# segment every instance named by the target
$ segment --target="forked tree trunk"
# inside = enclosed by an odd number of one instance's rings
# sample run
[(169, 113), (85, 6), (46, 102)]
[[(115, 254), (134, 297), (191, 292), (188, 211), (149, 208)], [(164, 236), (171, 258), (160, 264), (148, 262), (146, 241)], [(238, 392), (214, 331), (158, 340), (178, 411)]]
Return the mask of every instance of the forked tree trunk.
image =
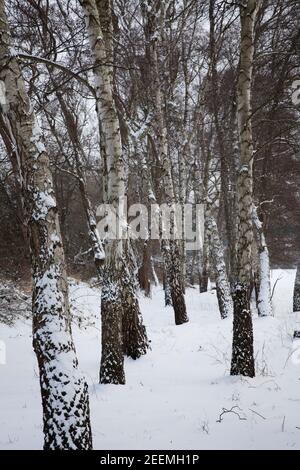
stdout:
[(231, 369), (231, 375), (242, 375), (251, 377), (255, 375), (253, 344), (253, 333), (252, 316), (250, 308), (252, 255), (251, 253), (253, 240), (253, 224), (252, 220), (253, 210), (253, 146), (251, 122), (251, 93), (254, 45), (254, 28), (257, 12), (260, 5), (260, 0), (247, 0), (244, 5), (240, 5), (241, 31), (241, 47), (237, 99), (239, 137), (240, 149), (240, 168), (237, 185), (238, 189), (238, 214), (239, 220), (237, 250), (237, 278), (234, 288), (233, 296), (234, 306), (233, 337)]
[[(140, 336), (146, 337), (136, 297), (131, 304), (127, 302), (123, 305), (124, 298), (128, 299), (134, 289), (134, 282), (121, 267), (128, 262), (124, 248), (124, 232), (126, 228), (126, 223), (123, 205), (125, 194), (125, 182), (126, 178), (120, 128), (113, 91), (113, 36), (112, 9), (110, 0), (79, 0), (85, 13), (90, 46), (94, 61), (94, 73), (96, 85), (96, 98), (98, 117), (103, 136), (105, 176), (106, 202), (115, 208), (118, 212), (118, 220), (120, 231), (117, 235), (117, 240), (108, 240), (105, 250), (106, 260), (104, 268), (104, 285), (102, 291), (101, 313), (102, 325), (102, 357), (100, 371), (100, 383), (124, 383), (123, 359), (122, 352), (132, 350), (134, 338), (139, 342), (134, 347), (136, 357), (148, 348), (146, 343), (144, 348), (140, 347)], [(131, 343), (127, 347), (124, 343), (127, 337), (122, 338), (122, 323), (134, 320), (142, 335), (131, 336)], [(124, 286), (130, 285), (130, 289), (124, 295)]]
[(42, 137), (32, 105), (29, 100), (16, 56), (11, 54), (12, 44), (3, 0), (0, 0), (0, 77), (5, 93), (6, 104), (1, 108), (12, 141), (17, 154), (25, 217), (28, 227), (31, 255), (33, 294), (33, 344), (38, 362), (43, 412), (44, 449), (90, 449), (92, 445), (89, 411), (88, 387), (78, 368), (76, 353), (71, 332), (67, 277), (58, 217), (58, 213), (48, 155), (42, 141)]

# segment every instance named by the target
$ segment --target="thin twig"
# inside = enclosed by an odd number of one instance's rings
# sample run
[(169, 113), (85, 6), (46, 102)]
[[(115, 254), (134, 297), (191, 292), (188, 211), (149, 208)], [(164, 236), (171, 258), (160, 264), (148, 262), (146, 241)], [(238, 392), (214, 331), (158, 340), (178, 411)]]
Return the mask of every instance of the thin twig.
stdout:
[(276, 286), (278, 282), (279, 281), (283, 278), (281, 277), (279, 278), (277, 278), (272, 289), (271, 297), (270, 300), (272, 300), (275, 290)]
[(231, 413), (236, 414), (234, 415), (238, 416), (239, 420), (247, 420), (247, 418), (245, 417), (241, 417), (239, 413), (233, 410), (236, 408), (240, 409), (239, 410), (239, 411), (243, 411), (239, 408), (239, 406), (235, 405), (229, 410), (225, 408), (222, 408), (222, 411), (220, 415), (219, 414), (219, 418), (216, 422), (222, 423), (222, 417), (224, 414)]
[(249, 410), (263, 419), (266, 420), (266, 418), (257, 412), (249, 408)]

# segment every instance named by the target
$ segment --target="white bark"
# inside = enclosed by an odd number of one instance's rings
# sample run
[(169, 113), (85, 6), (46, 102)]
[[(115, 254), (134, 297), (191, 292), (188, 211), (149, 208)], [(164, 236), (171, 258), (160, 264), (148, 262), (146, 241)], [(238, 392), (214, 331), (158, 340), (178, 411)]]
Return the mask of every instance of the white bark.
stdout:
[(216, 281), (218, 297), (219, 307), (222, 320), (233, 314), (233, 301), (232, 301), (230, 285), (228, 279), (226, 270), (226, 266), (224, 258), (224, 252), (222, 244), (219, 237), (218, 228), (216, 223), (212, 215), (208, 215), (206, 221), (206, 226), (208, 234), (208, 238), (210, 243), (210, 250), (216, 277)]
[(110, 0), (80, 0), (85, 16), (91, 51), (94, 61), (94, 74), (96, 89), (96, 101), (98, 117), (103, 139), (102, 145), (104, 152), (105, 179), (104, 183), (106, 203), (113, 205), (118, 211), (118, 231), (116, 240), (108, 240), (105, 249), (106, 256), (104, 270), (101, 308), (102, 320), (102, 354), (100, 376), (100, 381), (106, 383), (125, 383), (123, 364), (123, 352), (134, 351), (130, 356), (135, 358), (145, 353), (148, 345), (145, 330), (134, 290), (133, 274), (129, 272), (127, 255), (129, 251), (126, 235), (127, 226), (125, 212), (126, 176), (119, 121), (113, 91), (113, 36), (112, 9)]
[(44, 428), (44, 449), (89, 449), (92, 445), (89, 412), (88, 387), (78, 368), (76, 353), (71, 333), (67, 278), (55, 196), (49, 162), (49, 157), (43, 143), (42, 135), (31, 103), (28, 96), (17, 58), (12, 52), (11, 39), (5, 9), (4, 1), (0, 0), (0, 78), (6, 99), (1, 111), (18, 159), (19, 174), (22, 191), (25, 218), (27, 223), (31, 252), (33, 295), (33, 343), (39, 366)]
[[(156, 129), (158, 156), (163, 174), (163, 190), (166, 203), (171, 207), (176, 201), (174, 191), (170, 157), (168, 147), (167, 130), (163, 107), (163, 99), (160, 78), (160, 71), (158, 53), (158, 41), (162, 40), (165, 15), (165, 6), (163, 2), (158, 2), (155, 0), (148, 0), (147, 5), (141, 2), (143, 16), (145, 23), (144, 27), (147, 45), (148, 57), (150, 61), (151, 71), (153, 81), (151, 89), (154, 105), (154, 114)], [(176, 232), (176, 220), (171, 221), (170, 239), (163, 239), (161, 245), (166, 274), (165, 285), (169, 286), (175, 317), (175, 323), (179, 325), (188, 321), (184, 295), (184, 288), (182, 274), (182, 251), (177, 240), (172, 237)], [(162, 226), (163, 235), (165, 227)]]
[(270, 269), (269, 253), (263, 230), (262, 224), (258, 216), (256, 206), (253, 209), (253, 221), (256, 228), (257, 234), (259, 257), (259, 285), (258, 300), (257, 304), (259, 316), (272, 316), (271, 292)]
[(238, 192), (238, 217), (239, 221), (238, 230), (237, 255), (237, 277), (233, 293), (234, 307), (233, 338), (231, 369), (231, 375), (243, 375), (253, 377), (255, 373), (253, 345), (253, 328), (250, 307), (250, 301), (252, 273), (253, 215), (253, 145), (251, 119), (251, 94), (254, 48), (254, 28), (258, 10), (262, 0), (246, 0), (240, 7), (241, 34), (240, 61), (237, 95), (237, 107), (240, 153), (240, 167), (237, 186)]
[(296, 338), (300, 338), (300, 268), (298, 264), (297, 268), (294, 287), (293, 300), (293, 312), (296, 312), (296, 320), (294, 332), (294, 337)]

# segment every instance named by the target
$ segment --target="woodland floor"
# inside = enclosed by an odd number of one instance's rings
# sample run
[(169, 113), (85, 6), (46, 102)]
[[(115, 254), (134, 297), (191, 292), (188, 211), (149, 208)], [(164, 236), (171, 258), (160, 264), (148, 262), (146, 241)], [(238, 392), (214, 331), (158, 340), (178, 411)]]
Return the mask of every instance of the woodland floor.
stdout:
[[(272, 272), (272, 284), (279, 278), (273, 297), (274, 318), (254, 318), (255, 351), (257, 376), (253, 379), (229, 377), (232, 329), (232, 319), (220, 320), (214, 290), (200, 295), (197, 289), (188, 289), (186, 297), (190, 323), (174, 327), (172, 309), (163, 307), (163, 293), (161, 288), (154, 289), (152, 299), (140, 298), (141, 307), (151, 343), (152, 349), (146, 356), (136, 361), (126, 359), (125, 364), (127, 382), (125, 386), (98, 385), (98, 374), (100, 355), (100, 320), (99, 315), (100, 293), (98, 288), (92, 288), (87, 284), (71, 281), (72, 304), (77, 320), (73, 330), (81, 369), (86, 374), (90, 387), (91, 415), (95, 449), (300, 449), (300, 351), (292, 352), (293, 345), (292, 338), (295, 316), (291, 313), (294, 270), (276, 270)], [(0, 365), (1, 398), (0, 403), (0, 449), (41, 449), (43, 444), (41, 404), (36, 362), (31, 343), (31, 319), (18, 318), (12, 327), (0, 322), (0, 340), (6, 342), (6, 365)], [(78, 325), (80, 315), (85, 315), (80, 329)], [(223, 408), (232, 412), (221, 414)]]

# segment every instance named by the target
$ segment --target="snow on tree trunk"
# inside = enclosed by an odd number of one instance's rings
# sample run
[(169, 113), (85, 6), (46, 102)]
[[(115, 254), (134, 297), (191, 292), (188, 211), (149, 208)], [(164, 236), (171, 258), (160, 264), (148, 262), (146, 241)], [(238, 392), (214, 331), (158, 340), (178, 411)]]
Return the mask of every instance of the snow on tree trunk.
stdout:
[(250, 299), (252, 288), (251, 257), (252, 233), (251, 215), (252, 209), (252, 182), (248, 168), (243, 168), (239, 177), (238, 185), (239, 189), (239, 212), (240, 216), (238, 237), (240, 237), (237, 251), (238, 271), (238, 280), (234, 286), (233, 294), (234, 308), (233, 333), (232, 361), (231, 366), (231, 375), (243, 375), (253, 377), (255, 374), (254, 367), (253, 344), (253, 333), (252, 316), (250, 308)]
[(250, 308), (251, 282), (251, 269), (252, 257), (251, 252), (253, 240), (253, 224), (252, 220), (253, 212), (253, 145), (251, 121), (251, 93), (254, 45), (254, 28), (257, 12), (260, 5), (260, 0), (247, 0), (240, 8), (241, 30), (240, 60), (237, 97), (237, 105), (240, 153), (240, 167), (237, 184), (238, 194), (238, 215), (239, 219), (237, 239), (237, 277), (233, 293), (234, 309), (231, 375), (242, 375), (251, 377), (255, 375), (253, 344), (253, 333), (252, 316)]
[[(108, 240), (105, 249), (106, 259), (104, 269), (104, 276), (101, 306), (102, 332), (102, 357), (100, 371), (100, 383), (124, 383), (123, 359), (122, 355), (124, 347), (121, 333), (124, 311), (123, 304), (124, 299), (122, 286), (131, 284), (128, 292), (132, 293), (134, 288), (133, 281), (121, 268), (126, 260), (124, 253), (124, 231), (126, 227), (124, 204), (126, 176), (119, 121), (113, 94), (113, 30), (111, 0), (80, 0), (85, 16), (91, 51), (94, 61), (94, 74), (96, 86), (96, 100), (98, 116), (103, 138), (105, 175), (106, 203), (113, 205), (118, 212), (120, 232), (117, 236), (118, 240)], [(141, 348), (140, 344), (141, 335), (145, 337), (145, 331), (139, 311), (137, 298), (131, 303), (126, 302), (124, 306), (132, 308), (131, 314), (126, 310), (127, 322), (130, 317), (142, 334), (135, 336), (138, 342), (135, 346), (135, 350), (146, 351), (147, 347)]]
[(90, 449), (92, 445), (89, 411), (88, 387), (78, 368), (76, 353), (71, 332), (67, 277), (58, 217), (58, 213), (48, 155), (42, 141), (42, 137), (33, 108), (28, 96), (17, 59), (13, 52), (8, 24), (3, 0), (0, 0), (0, 80), (5, 92), (6, 103), (2, 108), (2, 112), (16, 149), (20, 174), (25, 219), (27, 223), (31, 253), (33, 296), (32, 300), (33, 314), (33, 344), (39, 367), (40, 382), (43, 412), (44, 449)]
[(264, 234), (262, 224), (258, 216), (256, 206), (253, 209), (253, 219), (254, 225), (256, 229), (257, 234), (257, 238), (259, 257), (259, 270), (258, 283), (257, 302), (258, 312), (259, 316), (272, 316), (271, 293), (270, 268), (269, 253)]
[(165, 306), (172, 306), (172, 301), (170, 287), (169, 282), (167, 277), (165, 263), (164, 264), (164, 269), (163, 280), (164, 294)]
[(223, 319), (233, 314), (233, 304), (230, 289), (230, 285), (227, 276), (226, 267), (224, 257), (224, 251), (219, 237), (218, 228), (214, 219), (211, 215), (206, 218), (206, 227), (210, 244), (210, 249), (212, 261), (213, 266), (215, 271), (216, 279), (217, 294), (219, 307), (221, 318)]

